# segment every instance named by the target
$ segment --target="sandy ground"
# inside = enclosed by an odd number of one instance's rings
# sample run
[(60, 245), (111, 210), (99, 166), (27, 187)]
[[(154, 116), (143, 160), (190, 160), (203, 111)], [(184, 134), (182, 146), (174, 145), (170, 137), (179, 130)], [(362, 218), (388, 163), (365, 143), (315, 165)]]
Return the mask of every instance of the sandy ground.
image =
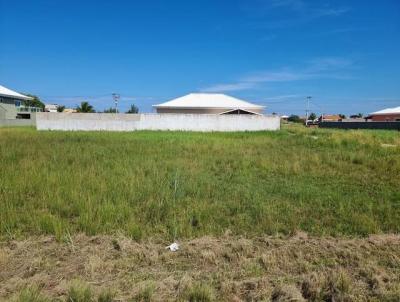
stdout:
[(43, 295), (53, 298), (65, 299), (72, 282), (80, 282), (90, 287), (95, 297), (105, 290), (111, 290), (115, 301), (140, 300), (145, 291), (148, 301), (195, 300), (196, 291), (203, 291), (204, 301), (304, 301), (400, 301), (400, 235), (382, 235), (359, 239), (311, 238), (302, 232), (295, 236), (287, 238), (271, 237), (262, 237), (249, 239), (227, 235), (219, 238), (206, 237), (180, 242), (180, 251), (171, 252), (164, 248), (168, 243), (147, 241), (138, 243), (122, 236), (99, 236), (91, 237), (80, 235), (66, 238), (61, 243), (52, 237), (29, 238), (23, 241), (0, 242), (0, 300), (13, 300), (23, 288), (34, 285), (40, 288)]

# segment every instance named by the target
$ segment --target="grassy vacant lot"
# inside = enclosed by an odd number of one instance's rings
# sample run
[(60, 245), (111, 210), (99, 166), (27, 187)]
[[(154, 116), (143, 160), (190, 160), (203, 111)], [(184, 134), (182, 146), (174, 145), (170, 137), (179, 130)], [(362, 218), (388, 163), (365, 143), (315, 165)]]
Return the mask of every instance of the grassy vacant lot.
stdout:
[(132, 133), (90, 132), (38, 132), (32, 128), (0, 128), (0, 234), (3, 239), (21, 238), (31, 235), (51, 234), (60, 239), (82, 232), (88, 235), (103, 234), (122, 234), (136, 240), (147, 238), (161, 238), (166, 240), (198, 237), (205, 235), (220, 235), (228, 232), (249, 237), (265, 234), (291, 234), (300, 229), (312, 235), (352, 235), (361, 236), (373, 233), (396, 233), (400, 231), (400, 134), (396, 131), (353, 131), (310, 129), (294, 126), (289, 126), (279, 132), (228, 133), (136, 132)]
[[(31, 128), (1, 128), (0, 136), (0, 300), (24, 302), (66, 301), (70, 302), (157, 301), (400, 301), (400, 236), (392, 233), (400, 233), (400, 133), (393, 131), (352, 131), (308, 129), (298, 126), (286, 126), (282, 131), (250, 133), (185, 133), (173, 132), (93, 133), (83, 132), (39, 132)], [(181, 249), (174, 254), (164, 247), (174, 239), (180, 240)]]

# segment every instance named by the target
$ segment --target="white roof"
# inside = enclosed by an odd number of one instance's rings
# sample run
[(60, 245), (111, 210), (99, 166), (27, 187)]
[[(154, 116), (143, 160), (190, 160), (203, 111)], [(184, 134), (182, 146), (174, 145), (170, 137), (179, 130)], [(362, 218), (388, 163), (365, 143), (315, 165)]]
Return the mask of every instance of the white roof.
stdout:
[(5, 87), (0, 85), (0, 96), (9, 97), (16, 99), (29, 100), (33, 99), (32, 98), (21, 94), (9, 89)]
[(400, 114), (400, 105), (399, 107), (389, 108), (378, 111), (371, 113), (371, 115), (389, 114)]
[(193, 93), (186, 95), (158, 105), (153, 105), (153, 107), (158, 108), (203, 108), (201, 109), (208, 108), (235, 109), (263, 109), (265, 106), (260, 106), (226, 95), (222, 94), (200, 93)]

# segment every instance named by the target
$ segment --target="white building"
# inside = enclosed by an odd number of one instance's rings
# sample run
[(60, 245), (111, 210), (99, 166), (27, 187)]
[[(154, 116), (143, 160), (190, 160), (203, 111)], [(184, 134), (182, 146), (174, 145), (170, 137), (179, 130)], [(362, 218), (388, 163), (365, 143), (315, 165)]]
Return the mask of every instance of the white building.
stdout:
[(172, 113), (195, 114), (252, 114), (261, 115), (265, 107), (247, 102), (227, 95), (222, 94), (200, 93), (192, 93), (181, 97), (177, 98), (167, 102), (152, 106), (156, 109), (157, 113)]
[(43, 111), (48, 112), (57, 112), (58, 106), (57, 104), (45, 104), (45, 110)]
[(29, 119), (31, 117), (31, 113), (34, 112), (41, 111), (41, 108), (31, 107), (25, 106), (24, 101), (32, 100), (32, 98), (28, 96), (19, 93), (0, 85), (0, 119), (7, 120), (21, 118)]

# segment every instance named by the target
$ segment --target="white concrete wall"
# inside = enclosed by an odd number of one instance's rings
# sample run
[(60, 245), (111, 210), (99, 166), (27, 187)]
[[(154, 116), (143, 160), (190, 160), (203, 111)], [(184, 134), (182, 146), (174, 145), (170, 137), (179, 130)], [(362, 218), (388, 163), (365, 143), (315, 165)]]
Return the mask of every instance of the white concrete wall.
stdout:
[(0, 127), (9, 127), (26, 126), (35, 126), (35, 121), (31, 119), (0, 119)]
[(97, 131), (101, 130), (108, 131), (160, 130), (197, 131), (249, 131), (276, 130), (280, 129), (280, 118), (276, 116), (240, 115), (216, 115), (194, 114), (116, 114), (94, 113), (53, 113), (44, 112), (36, 114), (36, 124), (38, 130), (62, 130)]

